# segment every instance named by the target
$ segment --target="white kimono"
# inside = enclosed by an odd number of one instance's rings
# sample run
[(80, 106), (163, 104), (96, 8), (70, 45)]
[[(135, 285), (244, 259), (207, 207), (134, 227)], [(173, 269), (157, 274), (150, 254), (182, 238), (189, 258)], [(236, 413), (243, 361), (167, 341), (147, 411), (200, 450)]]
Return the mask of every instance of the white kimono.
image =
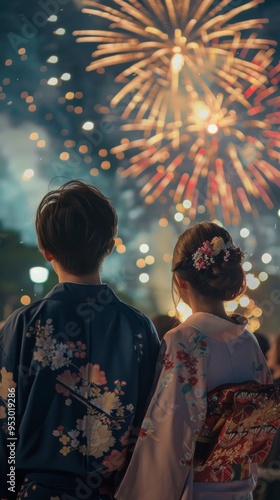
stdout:
[(241, 315), (232, 315), (231, 321), (206, 313), (195, 313), (179, 326), (167, 333), (162, 342), (154, 385), (154, 393), (144, 419), (133, 455), (123, 480), (115, 496), (117, 500), (183, 500), (250, 499), (257, 475), (257, 465), (247, 463), (247, 476), (239, 472), (239, 477), (223, 477), (223, 466), (213, 472), (208, 482), (194, 482), (193, 457), (195, 449), (195, 442), (205, 421), (207, 406), (207, 392), (222, 384), (229, 383), (236, 383), (253, 380), (263, 384), (271, 383), (272, 379), (264, 357), (256, 339), (246, 328), (248, 322)]

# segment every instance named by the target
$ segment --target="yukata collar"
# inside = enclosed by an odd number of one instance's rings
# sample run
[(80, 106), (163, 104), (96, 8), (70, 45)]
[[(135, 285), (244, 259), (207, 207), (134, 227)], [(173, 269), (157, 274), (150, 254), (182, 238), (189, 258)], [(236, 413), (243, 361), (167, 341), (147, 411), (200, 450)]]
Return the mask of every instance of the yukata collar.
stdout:
[(239, 314), (234, 314), (229, 316), (229, 320), (219, 317), (209, 313), (198, 312), (190, 316), (183, 324), (191, 326), (197, 329), (202, 332), (206, 335), (217, 340), (223, 341), (224, 335), (226, 333), (233, 337), (240, 336), (244, 333), (247, 327), (248, 323), (245, 317)]
[(66, 282), (62, 283), (58, 283), (45, 297), (45, 299), (60, 300), (70, 300), (75, 302), (79, 302), (83, 301), (88, 302), (88, 300), (100, 297), (103, 302), (108, 302), (112, 301), (117, 300), (117, 298), (110, 286), (104, 283), (97, 285), (89, 285)]

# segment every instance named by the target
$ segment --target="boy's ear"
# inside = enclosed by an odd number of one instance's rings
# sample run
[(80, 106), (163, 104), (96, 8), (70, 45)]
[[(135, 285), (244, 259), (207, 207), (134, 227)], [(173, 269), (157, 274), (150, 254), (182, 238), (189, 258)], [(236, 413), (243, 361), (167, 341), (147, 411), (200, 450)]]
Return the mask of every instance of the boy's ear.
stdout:
[(50, 262), (54, 260), (54, 257), (52, 253), (47, 250), (45, 250), (41, 249), (41, 251), (46, 261)]
[(111, 254), (115, 245), (115, 239), (113, 239), (110, 244), (107, 251), (107, 256)]

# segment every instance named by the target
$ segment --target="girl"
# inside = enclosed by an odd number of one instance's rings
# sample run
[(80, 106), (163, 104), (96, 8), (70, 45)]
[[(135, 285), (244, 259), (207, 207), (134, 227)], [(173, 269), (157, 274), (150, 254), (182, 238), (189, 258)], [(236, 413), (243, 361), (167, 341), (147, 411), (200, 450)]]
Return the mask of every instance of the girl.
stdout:
[(154, 393), (141, 428), (138, 441), (129, 467), (116, 495), (117, 500), (216, 500), (251, 499), (258, 468), (250, 462), (240, 444), (240, 455), (245, 454), (241, 464), (235, 466), (224, 460), (217, 460), (218, 465), (206, 469), (196, 464), (195, 448), (205, 423), (207, 407), (207, 392), (222, 384), (234, 384), (251, 380), (264, 384), (271, 383), (271, 377), (264, 358), (257, 341), (247, 329), (247, 321), (243, 316), (236, 314), (229, 316), (225, 312), (224, 301), (233, 300), (245, 290), (245, 276), (241, 265), (244, 254), (239, 247), (235, 246), (228, 231), (214, 223), (204, 222), (189, 229), (180, 236), (174, 250), (172, 267), (173, 277), (173, 292), (192, 308), (192, 314), (185, 322), (168, 332), (162, 342), (155, 381)]

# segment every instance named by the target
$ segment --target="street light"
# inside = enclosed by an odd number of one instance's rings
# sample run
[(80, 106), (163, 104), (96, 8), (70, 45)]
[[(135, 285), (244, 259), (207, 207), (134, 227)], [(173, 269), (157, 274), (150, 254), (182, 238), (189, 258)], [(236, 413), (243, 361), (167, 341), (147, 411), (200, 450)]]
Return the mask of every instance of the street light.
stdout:
[(45, 283), (48, 279), (49, 275), (49, 271), (47, 268), (38, 266), (37, 267), (33, 267), (29, 269), (29, 273), (30, 279), (33, 282), (34, 286), (34, 295), (42, 295), (43, 291), (43, 283)]

